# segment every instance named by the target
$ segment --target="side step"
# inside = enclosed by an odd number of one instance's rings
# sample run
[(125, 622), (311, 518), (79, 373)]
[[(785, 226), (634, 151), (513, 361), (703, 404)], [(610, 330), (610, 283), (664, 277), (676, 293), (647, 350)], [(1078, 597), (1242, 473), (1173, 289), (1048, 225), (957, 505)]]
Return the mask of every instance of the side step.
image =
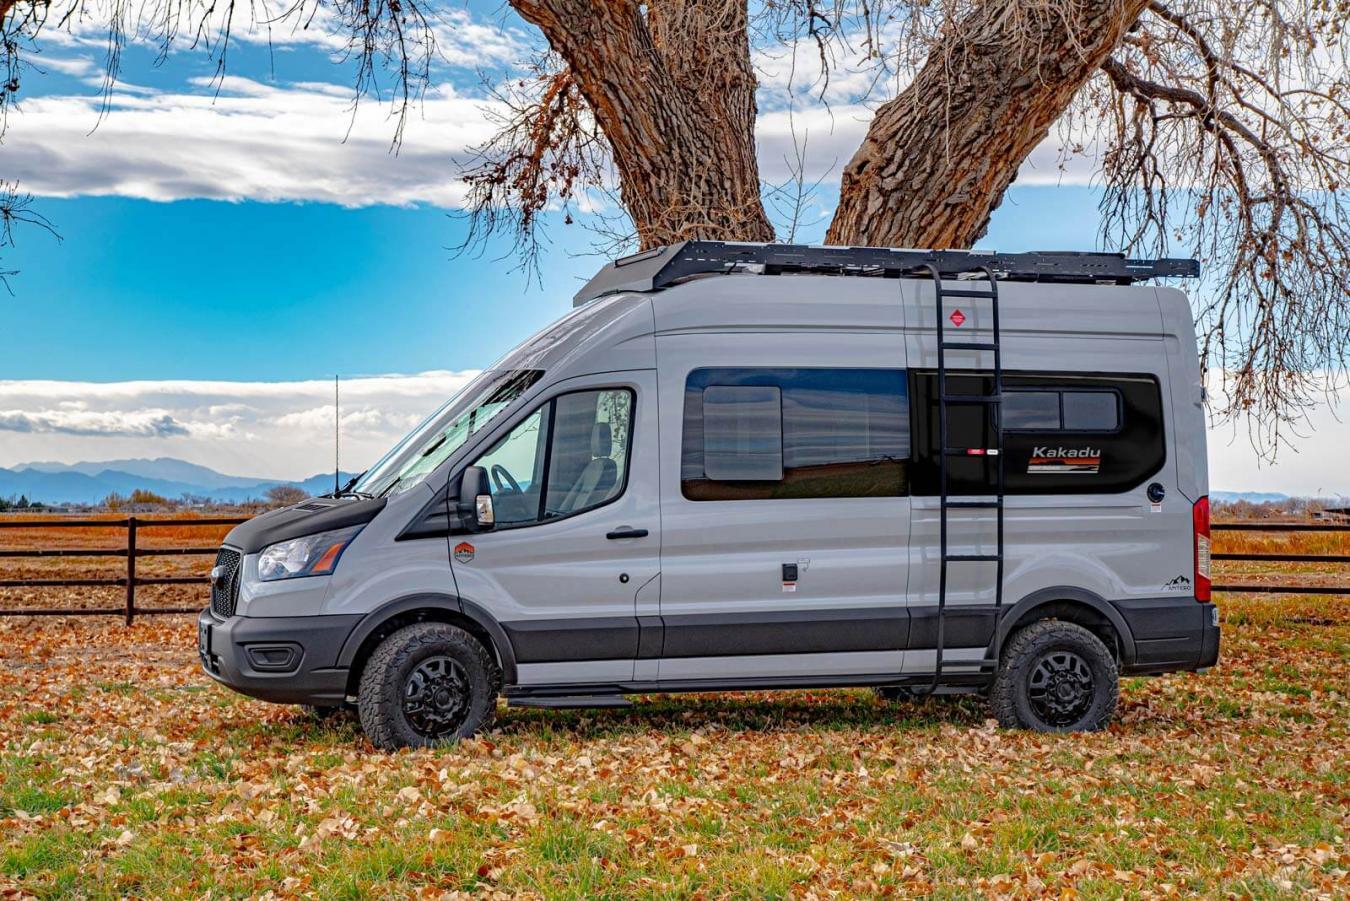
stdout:
[(521, 696), (507, 698), (508, 707), (559, 709), (582, 708), (611, 708), (632, 707), (633, 703), (621, 695), (576, 695), (572, 696)]

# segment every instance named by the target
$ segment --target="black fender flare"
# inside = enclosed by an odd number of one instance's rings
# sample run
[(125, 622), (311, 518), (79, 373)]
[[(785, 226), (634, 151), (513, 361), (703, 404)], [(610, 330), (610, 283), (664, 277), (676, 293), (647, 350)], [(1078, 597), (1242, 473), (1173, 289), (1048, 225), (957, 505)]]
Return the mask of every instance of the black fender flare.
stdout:
[(338, 656), (337, 666), (349, 669), (355, 661), (356, 656), (365, 641), (388, 621), (404, 613), (424, 609), (441, 610), (461, 616), (479, 626), (490, 637), (501, 666), (503, 684), (510, 685), (516, 682), (517, 675), (516, 662), (512, 646), (505, 631), (493, 616), (480, 606), (448, 593), (424, 592), (398, 598), (383, 604), (363, 617), (348, 636)]
[(1039, 607), (1060, 602), (1079, 603), (1094, 610), (1110, 622), (1119, 637), (1121, 661), (1126, 664), (1132, 663), (1136, 656), (1136, 648), (1132, 633), (1123, 617), (1115, 607), (1095, 593), (1084, 589), (1066, 586), (1054, 586), (1034, 591), (1006, 609), (998, 623), (998, 646), (1002, 647), (1013, 628), (1025, 615)]

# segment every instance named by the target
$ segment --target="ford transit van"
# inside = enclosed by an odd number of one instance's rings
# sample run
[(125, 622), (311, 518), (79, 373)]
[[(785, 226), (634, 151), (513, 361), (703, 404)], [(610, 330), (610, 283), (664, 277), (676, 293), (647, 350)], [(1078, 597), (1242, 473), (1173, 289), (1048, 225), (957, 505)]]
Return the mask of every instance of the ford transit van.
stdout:
[(241, 693), (276, 702), (357, 709), (365, 733), (380, 749), (446, 743), (485, 728), (498, 706), (625, 706), (634, 693), (869, 686), (888, 696), (972, 691), (985, 695), (1002, 725), (1052, 731), (1101, 729), (1113, 716), (1120, 676), (1206, 670), (1218, 660), (1218, 614), (1210, 599), (1207, 475), (1202, 383), (1190, 306), (1181, 291), (1150, 282), (1198, 274), (1193, 260), (1132, 260), (1109, 254), (1007, 254), (686, 242), (611, 262), (578, 294), (572, 311), (481, 373), (344, 491), (260, 516), (228, 533), (212, 573), (211, 602), (199, 617), (199, 655), (208, 675)]

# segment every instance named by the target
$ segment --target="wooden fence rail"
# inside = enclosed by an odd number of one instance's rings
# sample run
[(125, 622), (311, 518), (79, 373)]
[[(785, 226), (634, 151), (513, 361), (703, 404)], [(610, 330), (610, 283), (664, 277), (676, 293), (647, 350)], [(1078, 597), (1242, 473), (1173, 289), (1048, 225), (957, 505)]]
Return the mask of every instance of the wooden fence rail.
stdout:
[[(1238, 522), (1212, 523), (1211, 531), (1325, 532), (1350, 532), (1350, 524), (1320, 523)], [(1212, 590), (1218, 592), (1300, 594), (1350, 595), (1350, 585), (1322, 586), (1296, 585), (1250, 585), (1213, 583)], [(1315, 562), (1329, 564), (1350, 564), (1350, 555), (1290, 554), (1246, 554), (1217, 552), (1210, 555), (1213, 561), (1223, 560), (1261, 562)]]
[[(98, 578), (38, 579), (0, 579), (0, 588), (29, 587), (124, 587), (125, 605), (114, 608), (36, 608), (0, 609), (0, 616), (32, 615), (47, 616), (122, 615), (130, 625), (136, 615), (196, 613), (200, 608), (167, 607), (137, 608), (134, 590), (139, 586), (195, 584), (209, 584), (209, 576), (163, 577), (137, 575), (136, 559), (157, 556), (204, 556), (217, 554), (218, 547), (137, 547), (137, 533), (148, 528), (235, 525), (247, 521), (248, 517), (219, 517), (160, 519), (145, 519), (130, 516), (119, 519), (0, 520), (0, 529), (43, 529), (47, 528), (126, 529), (125, 547), (96, 547), (0, 549), (0, 558), (116, 557), (126, 559), (125, 576)], [(1350, 524), (1240, 522), (1212, 524), (1212, 531), (1328, 532), (1350, 532)], [(1349, 595), (1350, 586), (1266, 585), (1216, 584), (1212, 590), (1224, 592)], [(1247, 554), (1215, 552), (1211, 560), (1350, 564), (1350, 555), (1288, 554)]]
[(125, 604), (117, 608), (36, 608), (0, 609), (0, 616), (28, 615), (47, 616), (123, 615), (129, 626), (137, 615), (196, 613), (201, 607), (170, 607), (136, 608), (135, 590), (138, 586), (196, 584), (209, 584), (209, 576), (164, 577), (137, 575), (136, 560), (143, 557), (166, 556), (215, 555), (220, 547), (141, 548), (137, 543), (138, 532), (148, 528), (236, 525), (246, 521), (248, 517), (217, 517), (162, 519), (145, 519), (129, 516), (122, 519), (106, 519), (0, 520), (0, 529), (82, 528), (87, 529), (121, 528), (126, 530), (126, 546), (116, 548), (0, 549), (0, 558), (105, 557), (121, 557), (126, 559), (125, 576), (102, 578), (41, 579), (0, 579), (0, 588), (21, 587), (125, 587)]

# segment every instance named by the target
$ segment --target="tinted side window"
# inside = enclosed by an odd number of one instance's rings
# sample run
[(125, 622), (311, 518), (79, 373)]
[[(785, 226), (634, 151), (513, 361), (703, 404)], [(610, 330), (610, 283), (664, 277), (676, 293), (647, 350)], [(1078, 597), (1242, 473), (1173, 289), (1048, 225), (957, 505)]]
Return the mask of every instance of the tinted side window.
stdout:
[[(1166, 458), (1161, 387), (1153, 376), (1121, 374), (1072, 375), (1018, 372), (1005, 374), (1003, 422), (1005, 491), (1009, 494), (1112, 493), (1134, 488), (1161, 469)], [(914, 495), (938, 494), (938, 414), (935, 373), (913, 373), (915, 456), (911, 473)], [(993, 448), (992, 414), (983, 406), (960, 404), (948, 406), (949, 442), (953, 448)], [(997, 457), (955, 455), (948, 458), (952, 494), (989, 494), (994, 487)], [(992, 391), (992, 379), (985, 375), (948, 373), (949, 394), (984, 394)]]
[(1083, 431), (1110, 432), (1120, 428), (1119, 396), (1114, 390), (1098, 388), (1091, 389), (1079, 388), (1056, 390), (1046, 387), (1039, 387), (1033, 390), (1005, 390), (1003, 405), (1003, 426), (1006, 431)]
[(687, 498), (697, 500), (901, 496), (908, 492), (909, 428), (908, 383), (903, 370), (863, 369), (761, 369), (699, 369), (691, 373), (686, 383), (682, 445), (682, 491)]
[(1062, 427), (1069, 431), (1113, 431), (1119, 428), (1118, 398), (1113, 391), (1066, 391), (1061, 394), (1063, 417)]
[(780, 481), (783, 477), (783, 438), (781, 389), (770, 386), (714, 386), (706, 387), (703, 393), (704, 443), (704, 469), (708, 478), (719, 481), (751, 480), (758, 481)]
[(1048, 429), (1052, 430), (1060, 428), (1060, 405), (1058, 392), (1045, 391), (1023, 391), (1021, 392), (1005, 392), (1003, 404), (1003, 425), (1006, 430)]

